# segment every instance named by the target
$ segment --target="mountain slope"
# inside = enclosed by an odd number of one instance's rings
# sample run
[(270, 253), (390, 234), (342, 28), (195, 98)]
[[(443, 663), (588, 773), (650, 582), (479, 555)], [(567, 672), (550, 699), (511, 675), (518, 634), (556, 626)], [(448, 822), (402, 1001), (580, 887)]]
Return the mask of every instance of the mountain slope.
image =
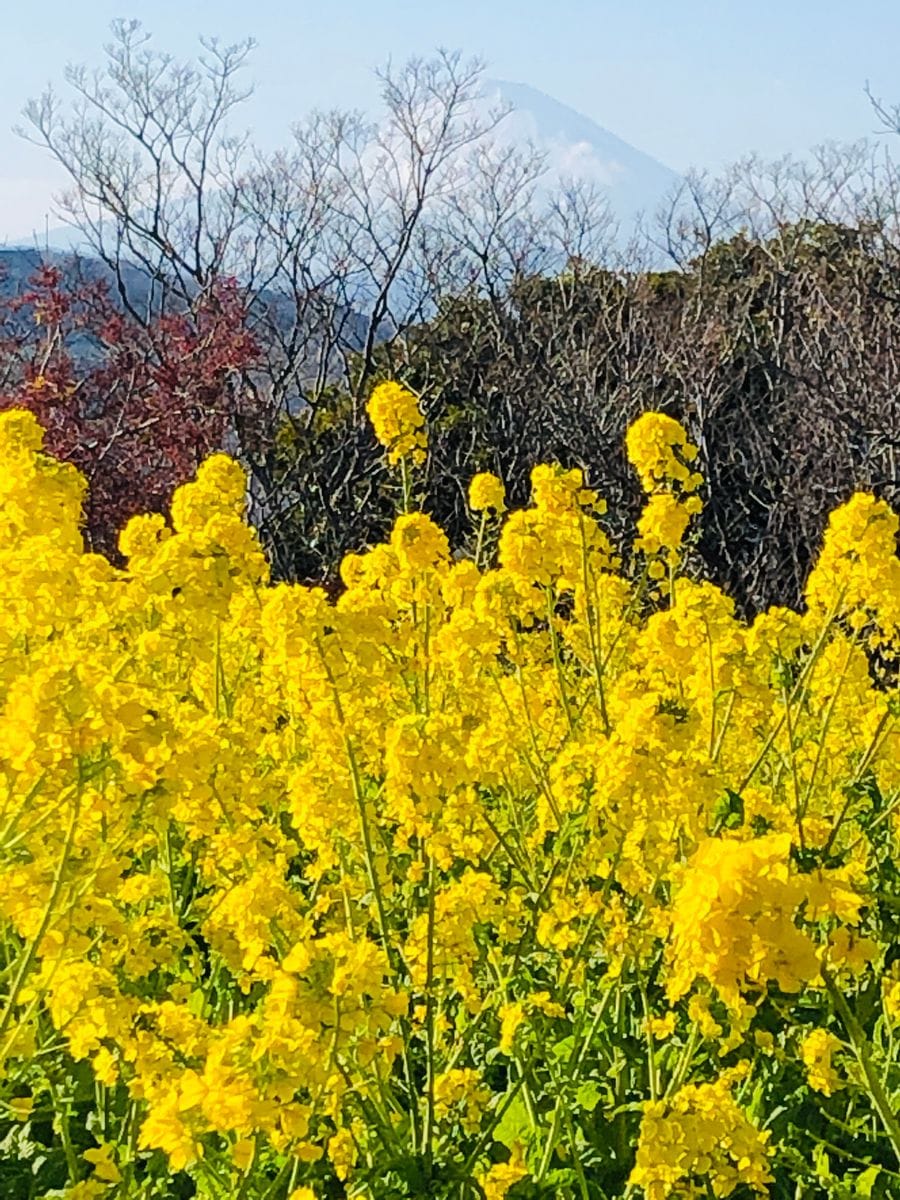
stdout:
[(595, 183), (606, 192), (613, 212), (624, 225), (629, 225), (640, 212), (651, 215), (680, 179), (676, 172), (626, 142), (584, 115), (526, 84), (491, 79), (486, 86), (486, 100), (513, 107), (498, 129), (497, 136), (509, 146), (531, 142), (547, 155), (549, 184), (558, 179), (582, 179)]

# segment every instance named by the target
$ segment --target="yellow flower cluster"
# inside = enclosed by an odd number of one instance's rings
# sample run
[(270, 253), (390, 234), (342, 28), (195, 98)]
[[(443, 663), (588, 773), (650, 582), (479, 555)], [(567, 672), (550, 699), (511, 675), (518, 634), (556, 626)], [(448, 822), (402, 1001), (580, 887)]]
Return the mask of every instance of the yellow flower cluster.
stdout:
[(661, 413), (650, 412), (642, 415), (630, 427), (627, 433), (626, 444), (629, 459), (639, 475), (643, 489), (649, 495), (661, 488), (674, 485), (685, 494), (694, 493), (703, 481), (702, 476), (692, 470), (690, 464), (696, 459), (698, 450), (688, 439), (682, 426), (676, 420)]
[(528, 1177), (529, 1172), (523, 1160), (521, 1148), (517, 1146), (516, 1151), (507, 1162), (493, 1164), (488, 1171), (479, 1177), (478, 1181), (486, 1200), (502, 1200), (515, 1184)]
[(762, 992), (772, 980), (784, 991), (794, 993), (820, 977), (817, 947), (811, 935), (794, 922), (802, 906), (807, 918), (819, 920), (830, 915), (854, 926), (860, 919), (861, 898), (848, 883), (845, 871), (796, 872), (790, 866), (791, 832), (783, 832), (748, 840), (704, 839), (690, 861), (673, 905), (670, 948), (672, 967), (667, 989), (671, 1001), (689, 993), (697, 976), (704, 976), (730, 1006), (739, 1007), (743, 991)]
[(868, 494), (858, 494), (830, 515), (825, 545), (807, 586), (808, 603), (821, 613), (837, 612), (845, 616), (855, 628), (868, 631), (877, 643), (895, 643), (900, 629), (900, 561), (894, 552), (897, 544), (898, 518), (885, 503)]
[(477, 474), (471, 479), (469, 491), (469, 506), (473, 512), (492, 510), (499, 513), (505, 509), (505, 491), (503, 483), (495, 474), (485, 472)]
[(702, 510), (702, 502), (696, 493), (704, 478), (690, 466), (698, 455), (698, 448), (688, 441), (684, 431), (677, 421), (660, 413), (645, 413), (628, 429), (627, 440), (628, 455), (639, 475), (642, 487), (648, 498), (638, 523), (636, 547), (648, 556), (648, 573), (651, 579), (659, 579), (676, 568), (679, 561), (679, 550), (692, 517)]
[[(895, 562), (889, 519), (856, 499), (834, 518), (803, 615), (775, 609), (747, 625), (713, 585), (682, 578), (667, 597), (651, 594), (643, 572), (628, 577), (602, 524), (603, 504), (576, 471), (536, 467), (531, 506), (504, 516), (494, 566), (453, 558), (444, 532), (422, 512), (401, 515), (387, 542), (342, 562), (343, 593), (272, 582), (257, 538), (244, 519), (244, 475), (228, 457), (215, 455), (173, 497), (170, 516), (139, 516), (121, 532), (122, 569), (83, 549), (79, 528), (84, 481), (41, 452), (41, 430), (25, 412), (0, 414), (0, 1098), (12, 1114), (51, 1104), (73, 1061), (92, 1071), (103, 1137), (78, 1166), (69, 1153), (70, 1185), (100, 1196), (137, 1172), (188, 1171), (202, 1196), (391, 1196), (404, 1187), (501, 1197), (525, 1179), (533, 1194), (591, 1195), (577, 1174), (587, 1154), (610, 1196), (630, 1177), (649, 1199), (766, 1189), (775, 1159), (719, 1059), (729, 1052), (761, 1079), (791, 1052), (817, 1093), (835, 1091), (828, 1040), (802, 1016), (778, 1044), (771, 1031), (802, 990), (806, 1014), (828, 1005), (834, 971), (851, 1003), (857, 980), (872, 979), (893, 1022), (900, 1008), (896, 969), (882, 966), (892, 936), (867, 883), (896, 853), (900, 765), (895, 691), (870, 671), (869, 639), (890, 644)], [(668, 418), (648, 416), (628, 436), (652, 503), (695, 493), (691, 445)], [(371, 401), (378, 435), (392, 453), (415, 457), (426, 445), (414, 397), (388, 384)], [(873, 1056), (879, 1041), (855, 1021), (844, 1029), (870, 1094), (854, 1093), (854, 1103), (894, 1137)], [(473, 490), (473, 506), (502, 510), (502, 486), (490, 477)], [(682, 513), (659, 542), (680, 541)], [(847, 620), (848, 606), (865, 613), (866, 628)]]
[(409, 390), (394, 382), (386, 382), (376, 386), (370, 396), (367, 409), (377, 440), (387, 449), (389, 462), (394, 465), (407, 458), (414, 464), (421, 464), (425, 459), (427, 448), (427, 435), (424, 428), (424, 420), (417, 398)]
[(832, 1056), (842, 1048), (840, 1040), (828, 1031), (823, 1029), (815, 1029), (804, 1038), (800, 1048), (801, 1060), (806, 1068), (810, 1087), (819, 1092), (829, 1096), (844, 1085), (832, 1064)]
[(654, 1101), (645, 1106), (635, 1164), (629, 1181), (642, 1187), (647, 1200), (665, 1200), (669, 1197), (729, 1196), (742, 1185), (764, 1195), (772, 1178), (769, 1168), (769, 1134), (758, 1130), (747, 1118), (735, 1102), (731, 1090), (741, 1071), (725, 1072), (712, 1084), (686, 1085), (667, 1101)]

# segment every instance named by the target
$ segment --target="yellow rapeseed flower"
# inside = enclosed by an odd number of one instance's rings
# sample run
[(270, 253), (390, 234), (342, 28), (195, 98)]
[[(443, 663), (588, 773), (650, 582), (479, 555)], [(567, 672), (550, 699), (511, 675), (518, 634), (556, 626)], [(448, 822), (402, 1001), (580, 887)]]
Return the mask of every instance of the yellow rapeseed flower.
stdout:
[(494, 474), (487, 472), (477, 474), (472, 478), (469, 488), (469, 506), (475, 512), (490, 510), (499, 513), (503, 512), (505, 508), (505, 490), (502, 481)]
[(369, 399), (367, 409), (377, 439), (388, 452), (388, 460), (393, 465), (408, 457), (415, 465), (424, 462), (428, 444), (423, 417), (416, 396), (397, 382), (384, 382), (374, 388)]
[(808, 1081), (811, 1088), (826, 1095), (831, 1095), (844, 1086), (839, 1076), (832, 1066), (833, 1054), (843, 1048), (840, 1040), (827, 1030), (815, 1029), (804, 1037), (800, 1045), (801, 1059), (806, 1069)]

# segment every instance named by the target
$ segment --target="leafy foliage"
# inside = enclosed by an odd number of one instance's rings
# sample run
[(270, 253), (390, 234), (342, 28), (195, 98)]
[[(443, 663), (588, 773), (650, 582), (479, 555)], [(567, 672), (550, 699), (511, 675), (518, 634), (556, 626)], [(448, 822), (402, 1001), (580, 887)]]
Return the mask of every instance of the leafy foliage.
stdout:
[(131, 318), (111, 299), (105, 280), (80, 277), (76, 269), (45, 265), (38, 269), (27, 288), (2, 300), (0, 324), (8, 330), (8, 359), (13, 362), (1, 407), (25, 407), (37, 416), (46, 430), (48, 449), (80, 469), (91, 484), (85, 512), (89, 546), (114, 555), (118, 531), (127, 519), (148, 507), (161, 508), (179, 483), (186, 481), (210, 452), (221, 448), (245, 410), (240, 383), (259, 353), (247, 326), (243, 301), (234, 281), (222, 281), (184, 310), (164, 312), (146, 325)]

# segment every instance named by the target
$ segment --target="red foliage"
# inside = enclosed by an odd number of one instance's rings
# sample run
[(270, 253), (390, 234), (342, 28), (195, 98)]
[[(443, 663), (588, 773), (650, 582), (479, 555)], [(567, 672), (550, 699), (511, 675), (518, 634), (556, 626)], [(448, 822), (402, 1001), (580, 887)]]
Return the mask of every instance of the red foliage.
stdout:
[(91, 484), (85, 519), (85, 539), (92, 548), (115, 556), (117, 532), (128, 518), (140, 511), (165, 511), (174, 488), (190, 477), (203, 457), (223, 447), (243, 404), (241, 378), (259, 354), (257, 344), (246, 326), (246, 312), (236, 280), (221, 281), (187, 311), (166, 314), (144, 324), (125, 315), (112, 303), (106, 283), (94, 281), (69, 283), (57, 266), (44, 265), (33, 275), (25, 292), (0, 302), (0, 327), (4, 353), (15, 360), (13, 379), (0, 399), (0, 408), (25, 407), (33, 411), (47, 430), (47, 450), (77, 465)]

